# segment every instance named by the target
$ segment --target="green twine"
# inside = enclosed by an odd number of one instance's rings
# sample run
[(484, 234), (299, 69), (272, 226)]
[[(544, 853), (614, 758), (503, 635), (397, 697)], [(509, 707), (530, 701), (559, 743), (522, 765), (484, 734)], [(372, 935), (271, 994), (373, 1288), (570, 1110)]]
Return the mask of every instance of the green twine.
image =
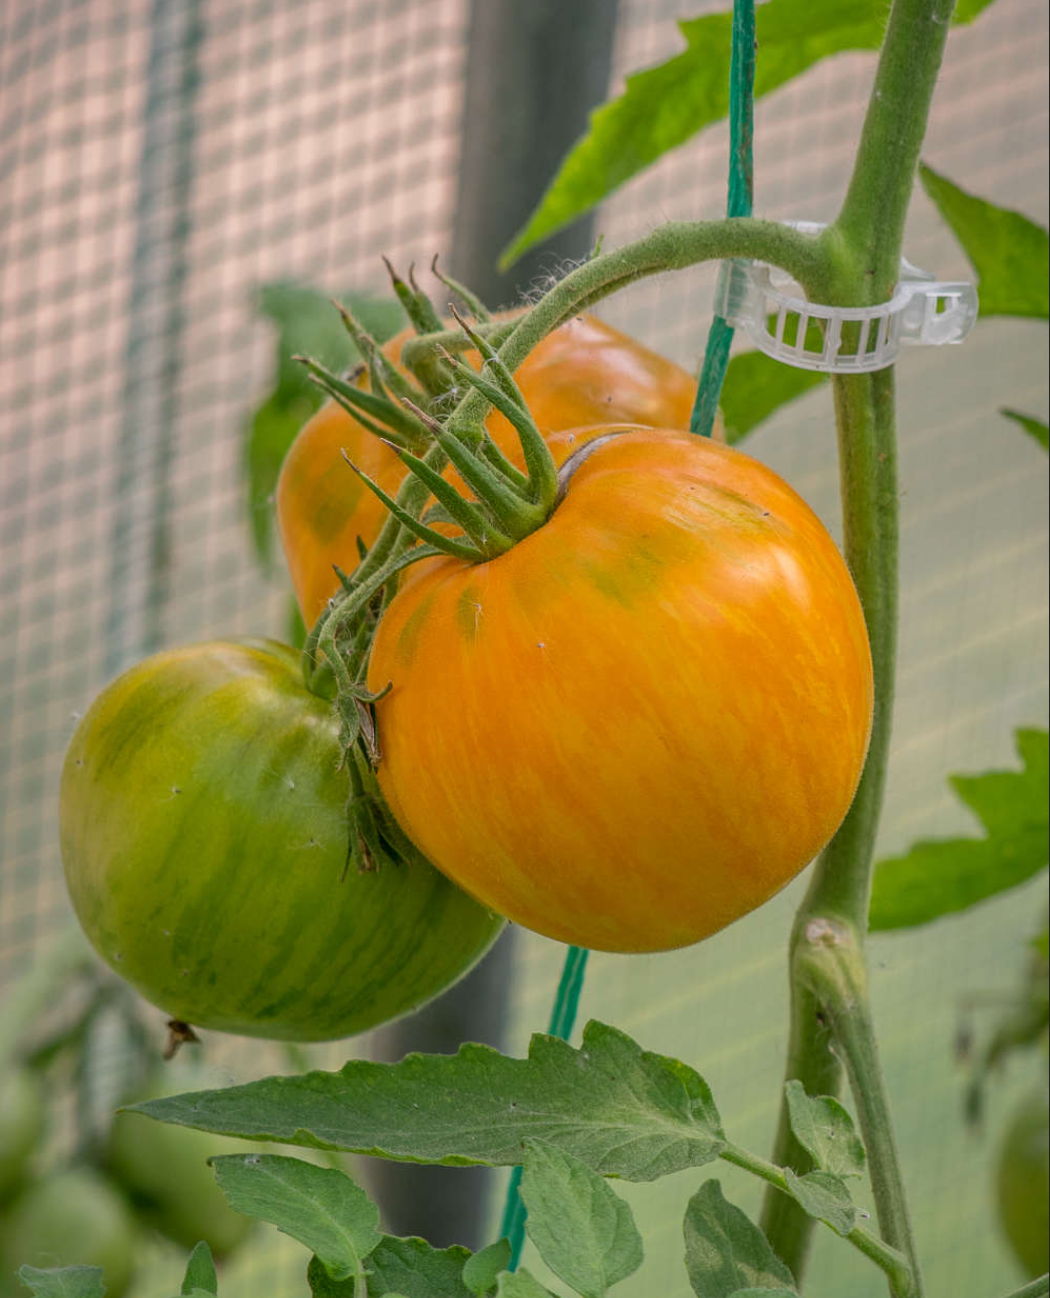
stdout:
[[(566, 1041), (571, 1036), (577, 1012), (589, 951), (570, 945), (567, 952), (551, 1015), (548, 1033)], [(526, 1212), (519, 1190), (523, 1170), (521, 1164), (512, 1168), (499, 1235), (507, 1239), (512, 1249), (507, 1269), (513, 1271), (517, 1268), (524, 1241)]]
[[(730, 156), (727, 216), (750, 216), (753, 200), (753, 91), (755, 67), (755, 0), (734, 0), (730, 81)], [(715, 316), (709, 335), (697, 396), (690, 424), (691, 432), (710, 437), (725, 376), (734, 330), (722, 317)], [(572, 1034), (588, 957), (587, 949), (569, 946), (551, 1015), (549, 1034), (567, 1041)], [(509, 1241), (511, 1252), (507, 1270), (516, 1271), (524, 1242), (526, 1211), (519, 1190), (523, 1167), (516, 1164), (511, 1173), (499, 1235)]]
[[(755, 17), (754, 0), (734, 0), (730, 86), (730, 156), (727, 216), (751, 216), (753, 199), (753, 91), (755, 68)], [(734, 329), (721, 316), (715, 316), (709, 335), (695, 403), (690, 423), (691, 432), (710, 438), (728, 364)]]

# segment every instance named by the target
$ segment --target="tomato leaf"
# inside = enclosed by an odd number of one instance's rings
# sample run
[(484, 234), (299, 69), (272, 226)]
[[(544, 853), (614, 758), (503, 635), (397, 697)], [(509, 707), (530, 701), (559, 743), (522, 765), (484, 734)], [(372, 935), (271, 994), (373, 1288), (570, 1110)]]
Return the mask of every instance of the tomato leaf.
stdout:
[[(470, 1258), (470, 1251), (460, 1245), (438, 1250), (422, 1239), (385, 1236), (368, 1257), (366, 1264), (368, 1274), (367, 1291), (369, 1298), (473, 1298), (462, 1279), (464, 1265)], [(313, 1298), (358, 1298), (352, 1281), (332, 1281), (316, 1257), (311, 1259), (307, 1272)]]
[(104, 1298), (106, 1290), (102, 1279), (103, 1273), (102, 1268), (89, 1266), (72, 1266), (42, 1269), (23, 1264), (17, 1273), (18, 1277), (36, 1298)]
[(779, 409), (827, 381), (827, 375), (786, 365), (758, 351), (752, 351), (735, 356), (729, 362), (719, 404), (723, 414), (728, 444), (736, 444)]
[(250, 524), (257, 557), (263, 565), (269, 565), (273, 556), (273, 496), (285, 456), (299, 430), (319, 406), (320, 400), (311, 393), (304, 391), (283, 395), (278, 392), (271, 394), (255, 411), (251, 419), (246, 448), (246, 467), (249, 491), (248, 503)]
[(510, 1260), (511, 1250), (509, 1242), (505, 1239), (501, 1239), (472, 1255), (464, 1265), (462, 1276), (464, 1284), (476, 1298), (485, 1298), (496, 1286), (499, 1274), (504, 1270)]
[(202, 1292), (214, 1296), (218, 1294), (217, 1276), (211, 1252), (207, 1243), (202, 1240), (196, 1244), (191, 1253), (180, 1292), (186, 1298), (192, 1298), (193, 1294)]
[[(732, 16), (728, 11), (678, 23), (687, 48), (663, 64), (627, 76), (625, 93), (593, 111), (587, 133), (570, 151), (535, 212), (501, 257), (500, 267), (507, 268), (528, 249), (584, 214), (625, 182), (711, 124), (728, 115)], [(771, 0), (758, 8), (756, 17), (759, 52), (754, 90), (755, 98), (770, 92), (824, 58), (845, 50), (879, 48), (886, 30), (884, 9), (868, 0)], [(954, 22), (971, 21), (991, 0), (969, 0), (958, 7)]]
[(603, 1298), (609, 1287), (636, 1271), (643, 1259), (642, 1241), (628, 1204), (619, 1197), (603, 1178), (574, 1157), (551, 1146), (534, 1141), (528, 1141), (520, 1191), (527, 1211), (526, 1230), (547, 1266), (583, 1298)]
[(411, 1054), (395, 1065), (353, 1059), (339, 1072), (266, 1079), (233, 1088), (147, 1101), (135, 1107), (154, 1118), (215, 1132), (232, 1132), (299, 1145), (350, 1150), (402, 1160), (460, 1165), (513, 1165), (521, 1162), (523, 1141), (538, 1138), (575, 1156), (599, 1173), (642, 1182), (714, 1160), (725, 1144), (719, 1118), (707, 1084), (692, 1068), (669, 1057), (645, 1052), (625, 1034), (593, 1021), (586, 1026), (580, 1050), (556, 1038), (536, 1033), (526, 1060), (508, 1058), (488, 1046), (467, 1043), (455, 1056)]
[(817, 1170), (800, 1177), (788, 1167), (785, 1171), (785, 1178), (791, 1195), (807, 1214), (822, 1221), (843, 1237), (847, 1236), (856, 1224), (856, 1210), (852, 1202), (848, 1187), (840, 1177), (828, 1172)]
[(855, 1130), (852, 1117), (834, 1097), (810, 1097), (798, 1080), (791, 1080), (784, 1084), (791, 1127), (795, 1136), (810, 1155), (818, 1168), (840, 1177), (862, 1175), (866, 1160), (866, 1150)]
[(499, 1284), (496, 1298), (557, 1298), (551, 1291), (537, 1281), (527, 1269), (521, 1268), (516, 1273), (504, 1272), (499, 1276)]
[(1048, 732), (1025, 728), (1016, 732), (1017, 748), (1025, 769), (1021, 771), (995, 771), (976, 776), (951, 776), (949, 783), (984, 826), (986, 837), (917, 841), (904, 856), (884, 860), (876, 866), (869, 924), (872, 931), (915, 926), (966, 908), (997, 893), (1023, 883), (1048, 864), (1048, 806)]
[(312, 1250), (333, 1280), (345, 1280), (357, 1271), (363, 1258), (381, 1242), (378, 1209), (348, 1175), (336, 1169), (320, 1167), (287, 1156), (248, 1154), (218, 1156), (210, 1160), (219, 1184), (234, 1210), (271, 1223)]
[[(315, 412), (324, 398), (308, 378), (302, 365), (292, 359), (296, 354), (308, 355), (336, 373), (361, 358), (329, 297), (305, 286), (277, 283), (261, 289), (259, 311), (278, 326), (274, 388), (254, 411), (248, 426), (245, 452), (249, 494), (249, 515), (258, 559), (266, 566), (272, 558), (272, 497), (283, 460), (303, 423)], [(342, 299), (368, 332), (382, 343), (405, 325), (404, 312), (396, 300), (349, 293)]]
[(1000, 408), (999, 413), (1019, 424), (1023, 430), (1033, 437), (1044, 450), (1050, 449), (1050, 427), (1044, 422), (1032, 416), (1028, 416), (1020, 412), (1006, 408)]
[(684, 1221), (685, 1263), (691, 1285), (698, 1298), (733, 1298), (742, 1289), (770, 1289), (795, 1295), (791, 1273), (775, 1254), (762, 1231), (738, 1208), (725, 1200), (718, 1180), (708, 1180), (690, 1199)]
[(773, 1289), (763, 1287), (761, 1288), (748, 1287), (734, 1291), (730, 1298), (798, 1298), (797, 1291), (793, 1289), (789, 1290), (780, 1287)]
[(1020, 213), (995, 205), (965, 191), (923, 163), (918, 171), (924, 189), (955, 234), (978, 277), (980, 317), (1007, 315), (1045, 319), (1050, 318), (1050, 238), (1046, 230)]

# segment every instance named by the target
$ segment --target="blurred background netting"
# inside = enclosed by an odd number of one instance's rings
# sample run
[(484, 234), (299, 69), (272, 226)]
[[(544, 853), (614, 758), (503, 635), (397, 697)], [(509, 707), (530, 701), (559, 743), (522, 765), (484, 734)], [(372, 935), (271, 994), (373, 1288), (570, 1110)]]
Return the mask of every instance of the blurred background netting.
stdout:
[[(273, 382), (275, 329), (258, 309), (261, 288), (277, 281), (387, 295), (381, 254), (403, 268), (449, 254), (452, 271), (481, 278), (510, 233), (492, 213), (515, 184), (538, 199), (554, 165), (529, 149), (558, 132), (530, 114), (565, 112), (561, 150), (583, 129), (586, 107), (682, 46), (673, 21), (725, 6), (646, 0), (522, 7), (554, 51), (520, 90), (525, 49), (495, 41), (485, 16), (512, 6), (462, 0), (180, 0), (0, 0), (0, 876), (0, 999), (70, 922), (56, 837), (56, 781), (76, 716), (113, 674), (155, 648), (210, 636), (285, 632), (289, 587), (278, 567), (265, 573), (253, 550), (245, 471), (245, 426)], [(1046, 455), (996, 413), (1004, 405), (1047, 418), (1047, 329), (1040, 321), (981, 320), (964, 347), (910, 351), (899, 366), (903, 531), (901, 665), (882, 855), (920, 838), (976, 831), (944, 782), (948, 772), (1015, 766), (1014, 728), (1047, 723)], [(925, 929), (872, 939), (873, 996), (930, 1293), (988, 1298), (1016, 1280), (989, 1204), (990, 1148), (1012, 1101), (1033, 1079), (1019, 1062), (995, 1088), (982, 1138), (964, 1129), (952, 1039), (963, 997), (1014, 982), (1046, 892), (1043, 880)], [(672, 956), (593, 958), (581, 1009), (702, 1070), (732, 1134), (759, 1151), (770, 1144), (784, 1047), (785, 950), (797, 885), (725, 934)], [(962, 187), (1047, 224), (1047, 12), (1044, 0), (997, 0), (973, 25), (953, 31), (923, 157)], [(755, 213), (782, 218), (829, 219), (844, 189), (874, 65), (872, 54), (837, 55), (757, 104)], [(718, 125), (612, 196), (589, 229), (486, 290), (509, 300), (600, 233), (615, 246), (668, 219), (719, 216), (725, 205), (726, 129)], [(747, 445), (789, 479), (836, 531), (839, 521), (830, 395), (821, 388), (779, 412)], [(692, 369), (709, 327), (713, 268), (639, 284), (602, 308), (604, 316)], [(680, 1215), (701, 1178), (693, 1172), (626, 1189), (646, 1242), (646, 1265), (617, 1291), (635, 1298), (685, 1298)], [(514, 1053), (545, 1025), (563, 948), (535, 936), (518, 936), (503, 1030)], [(263, 1231), (223, 1277), (223, 1294), (283, 1298), (306, 1293), (304, 1250)], [(809, 1292), (817, 1298), (862, 1298), (882, 1292), (879, 1275), (831, 1237), (819, 1239)], [(964, 256), (931, 205), (915, 194), (907, 256), (945, 279), (970, 277)], [(209, 1034), (205, 1051), (237, 1080), (290, 1067), (277, 1049)], [(158, 1298), (178, 1287), (179, 1254), (153, 1244), (136, 1298)], [(363, 1040), (303, 1052), (326, 1068), (372, 1047)], [(728, 1195), (753, 1207), (757, 1190), (733, 1170), (721, 1174)], [(484, 129), (505, 131), (500, 153), (483, 144)], [(501, 1179), (490, 1187), (494, 1225)]]

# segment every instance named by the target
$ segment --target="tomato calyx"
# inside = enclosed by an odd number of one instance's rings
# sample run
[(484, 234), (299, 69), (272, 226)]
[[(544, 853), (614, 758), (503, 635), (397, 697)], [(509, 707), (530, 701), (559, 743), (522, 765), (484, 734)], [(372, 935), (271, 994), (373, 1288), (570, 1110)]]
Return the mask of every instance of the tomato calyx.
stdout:
[[(454, 523), (461, 535), (448, 537), (385, 491), (344, 453), (347, 463), (412, 537), (451, 556), (470, 562), (482, 562), (506, 551), (545, 522), (556, 504), (559, 480), (554, 460), (509, 369), (501, 360), (495, 347), (452, 307), (452, 313), (464, 336), (482, 357), (483, 369), (479, 374), (440, 345), (435, 350), (456, 380), (474, 389), (514, 427), (526, 462), (524, 473), (508, 459), (481, 425), (457, 423), (455, 412), (443, 423), (423, 409), (422, 396), (400, 375), (392, 379), (393, 367), (364, 335), (355, 339), (376, 361), (370, 372), (373, 392), (364, 392), (332, 374), (317, 362), (302, 357), (314, 381), (373, 432), (398, 455), (404, 465), (438, 502), (441, 521)], [(474, 496), (468, 499), (442, 476), (442, 470), (451, 463)], [(359, 329), (346, 311), (342, 312), (349, 328)]]
[[(410, 365), (412, 378), (390, 360), (349, 312), (335, 304), (366, 365), (367, 383), (333, 374), (318, 362), (301, 356), (312, 381), (397, 455), (409, 475), (395, 499), (343, 449), (343, 459), (388, 511), (388, 524), (370, 548), (351, 577), (337, 571), (342, 591), (322, 614), (304, 648), (304, 680), (312, 692), (334, 698), (342, 747), (351, 787), (347, 806), (349, 848), (347, 860), (366, 872), (413, 851), (386, 805), (374, 775), (381, 758), (374, 706), (383, 695), (368, 691), (364, 682), (372, 643), (381, 615), (396, 591), (401, 570), (422, 559), (444, 555), (474, 565), (500, 556), (545, 524), (562, 498), (571, 467), (562, 475), (512, 373), (496, 349), (512, 322), (495, 321), (467, 288), (433, 271), (476, 315), (472, 323), (450, 307), (458, 332), (447, 331), (410, 269), (407, 282), (387, 263), (394, 290), (419, 334)], [(494, 410), (515, 430), (522, 458), (515, 464), (495, 442), (481, 419), (463, 419), (461, 402), (445, 418), (434, 417), (442, 401), (469, 392), (483, 399), (485, 411)], [(479, 372), (457, 354), (472, 349), (482, 358)], [(464, 492), (445, 476), (449, 466), (459, 475)]]

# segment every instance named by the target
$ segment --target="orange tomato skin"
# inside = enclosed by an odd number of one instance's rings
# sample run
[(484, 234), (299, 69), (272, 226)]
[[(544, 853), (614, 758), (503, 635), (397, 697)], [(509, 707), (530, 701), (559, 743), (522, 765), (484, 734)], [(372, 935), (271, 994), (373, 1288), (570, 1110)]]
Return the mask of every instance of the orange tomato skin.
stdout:
[[(307, 627), (315, 622), (338, 587), (332, 564), (348, 572), (358, 565), (357, 536), (370, 545), (386, 518), (385, 508), (344, 462), (342, 451), (390, 494), (395, 494), (406, 472), (398, 457), (340, 406), (329, 401), (304, 425), (284, 462), (275, 494), (278, 524), (295, 592)], [(515, 375), (538, 427), (546, 433), (581, 426), (623, 422), (687, 429), (697, 384), (687, 372), (592, 316), (577, 317), (546, 337), (526, 359)], [(486, 423), (490, 433), (502, 450), (513, 456), (518, 450), (517, 436), (504, 417), (494, 412)], [(390, 341), (383, 350), (395, 361), (410, 332)]]
[(393, 688), (376, 706), (381, 745), (380, 784), (398, 821), (426, 856), (467, 892), (515, 922), (561, 941), (601, 950), (635, 952), (671, 949), (701, 940), (761, 904), (797, 874), (829, 839), (850, 807), (866, 753), (872, 713), (871, 659), (862, 611), (845, 563), (819, 519), (778, 475), (738, 451), (673, 431), (634, 429), (607, 441), (579, 466), (549, 523), (496, 559), (473, 566), (448, 558), (425, 561), (410, 571), (378, 627), (368, 685)]

